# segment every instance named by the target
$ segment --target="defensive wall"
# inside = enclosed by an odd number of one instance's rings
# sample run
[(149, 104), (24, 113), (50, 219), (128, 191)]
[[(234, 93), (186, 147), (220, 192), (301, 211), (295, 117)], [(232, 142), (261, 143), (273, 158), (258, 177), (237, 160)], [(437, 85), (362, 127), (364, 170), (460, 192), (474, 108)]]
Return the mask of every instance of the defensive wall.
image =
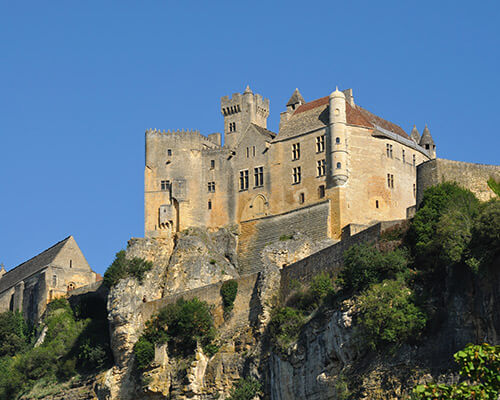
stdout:
[(455, 182), (461, 186), (470, 190), (482, 201), (486, 201), (495, 196), (494, 192), (487, 186), (487, 182), (492, 176), (496, 181), (500, 181), (500, 166), (492, 165), (470, 163), (443, 159), (434, 159), (420, 164), (417, 168), (417, 207), (422, 202), (424, 192), (427, 188), (446, 181), (451, 182)]
[(241, 274), (248, 274), (261, 270), (263, 266), (261, 257), (262, 251), (266, 245), (278, 240), (282, 235), (293, 235), (294, 233), (301, 232), (313, 240), (318, 241), (328, 238), (329, 200), (319, 203), (281, 214), (241, 222), (239, 239), (238, 252), (239, 265)]
[[(377, 242), (380, 238), (382, 233), (390, 228), (404, 227), (407, 223), (406, 219), (393, 221), (381, 222), (350, 236), (349, 232), (359, 230), (359, 226), (352, 227), (348, 226), (344, 231), (343, 240), (295, 263), (285, 266), (281, 269), (280, 298), (282, 302), (286, 300), (294, 289), (294, 282), (304, 285), (308, 284), (314, 276), (322, 272), (330, 273), (334, 275), (338, 273), (343, 264), (343, 253), (353, 245), (366, 242)], [(181, 298), (186, 300), (196, 298), (214, 306), (214, 317), (216, 326), (220, 326), (224, 322), (222, 300), (220, 289), (224, 282), (219, 282), (214, 284), (179, 293), (160, 299), (141, 304), (138, 312), (144, 323), (168, 304), (172, 304)], [(227, 322), (233, 326), (243, 326), (253, 322), (260, 311), (259, 304), (257, 297), (258, 291), (257, 283), (261, 272), (255, 272), (235, 279), (238, 283), (238, 289), (232, 312), (232, 318)]]

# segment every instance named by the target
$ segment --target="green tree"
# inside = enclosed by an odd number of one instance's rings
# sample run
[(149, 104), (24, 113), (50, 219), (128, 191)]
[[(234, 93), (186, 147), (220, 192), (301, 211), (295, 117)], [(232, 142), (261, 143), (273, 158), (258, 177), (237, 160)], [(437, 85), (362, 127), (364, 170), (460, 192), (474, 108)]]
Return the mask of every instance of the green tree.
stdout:
[(104, 284), (108, 287), (112, 287), (118, 283), (122, 279), (129, 277), (134, 277), (142, 284), (145, 272), (151, 270), (153, 266), (152, 262), (143, 260), (143, 259), (136, 257), (129, 259), (126, 258), (126, 252), (122, 250), (117, 253), (114, 261), (106, 271), (103, 280)]
[(492, 177), (490, 177), (487, 182), (488, 185), (493, 192), (498, 196), (500, 196), (500, 182), (498, 182)]
[(251, 377), (239, 379), (230, 391), (230, 395), (227, 400), (252, 400), (255, 396), (259, 394), (261, 390), (261, 385), (255, 378)]
[(492, 262), (500, 257), (500, 199), (493, 199), (488, 202), (483, 204), (480, 212), (474, 223), (472, 230), (472, 239), (470, 245), (470, 252), (471, 256), (467, 263), (474, 267), (484, 266), (492, 264)]
[(238, 289), (238, 282), (235, 280), (226, 280), (221, 286), (220, 293), (222, 298), (224, 311), (227, 313), (233, 309), (234, 301), (235, 301)]
[(300, 332), (305, 322), (305, 317), (303, 311), (288, 307), (281, 307), (273, 311), (269, 327), (270, 327), (270, 333), (274, 344), (280, 351), (285, 352), (290, 345), (298, 339)]
[(360, 314), (358, 322), (358, 332), (362, 341), (372, 348), (376, 348), (382, 345), (402, 343), (417, 336), (426, 325), (426, 315), (414, 304), (412, 291), (407, 287), (403, 281), (397, 280), (387, 280), (379, 284), (375, 284), (358, 296), (356, 300)]
[(27, 325), (21, 313), (19, 312), (14, 312), (8, 311), (0, 314), (0, 357), (11, 356), (25, 348), (27, 344), (28, 336), (28, 330)]

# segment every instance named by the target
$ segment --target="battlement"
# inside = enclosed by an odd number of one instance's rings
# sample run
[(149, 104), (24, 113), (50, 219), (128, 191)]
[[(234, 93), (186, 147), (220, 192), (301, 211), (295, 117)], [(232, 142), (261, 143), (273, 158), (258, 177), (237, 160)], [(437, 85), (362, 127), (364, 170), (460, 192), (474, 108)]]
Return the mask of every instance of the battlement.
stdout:
[(259, 94), (255, 94), (247, 87), (244, 93), (233, 93), (231, 97), (227, 96), (221, 97), (221, 113), (225, 116), (227, 116), (241, 112), (245, 110), (245, 106), (252, 105), (257, 110), (262, 113), (267, 113), (266, 118), (269, 114), (269, 109), (270, 103), (269, 99), (265, 98)]
[(220, 146), (220, 139), (217, 135), (221, 134), (211, 134), (209, 138), (201, 134), (199, 130), (180, 129), (178, 130), (162, 130), (154, 128), (151, 129), (147, 129), (145, 133), (147, 138), (169, 138), (177, 140), (196, 141), (212, 146)]

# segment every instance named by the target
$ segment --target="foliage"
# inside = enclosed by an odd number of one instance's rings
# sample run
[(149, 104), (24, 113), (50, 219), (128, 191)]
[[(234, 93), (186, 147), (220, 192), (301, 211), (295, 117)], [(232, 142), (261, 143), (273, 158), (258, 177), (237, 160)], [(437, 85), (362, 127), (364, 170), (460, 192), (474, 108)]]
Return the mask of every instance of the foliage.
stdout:
[(334, 387), (336, 392), (337, 399), (340, 400), (348, 400), (351, 396), (351, 392), (349, 389), (349, 383), (345, 376), (342, 374), (340, 374), (335, 381)]
[(492, 177), (490, 177), (487, 182), (488, 185), (491, 190), (498, 196), (500, 196), (500, 182), (498, 182)]
[(187, 301), (181, 298), (176, 303), (170, 304), (161, 309), (157, 315), (147, 322), (144, 332), (134, 347), (134, 352), (137, 361), (137, 365), (142, 369), (147, 367), (154, 357), (154, 345), (168, 343), (171, 351), (176, 355), (188, 355), (193, 353), (198, 343), (201, 345), (208, 354), (212, 353), (216, 348), (212, 346), (216, 331), (214, 325), (213, 318), (208, 304), (196, 298)]
[(252, 400), (255, 396), (259, 394), (261, 390), (261, 385), (255, 378), (251, 377), (239, 379), (230, 391), (230, 395), (227, 400)]
[(460, 374), (463, 380), (460, 384), (450, 385), (432, 383), (425, 385), (419, 385), (414, 388), (412, 396), (413, 400), (434, 399), (444, 400), (453, 399), (459, 400), (466, 399), (472, 399), (497, 400), (500, 390), (500, 346), (492, 346), (488, 344), (477, 345), (469, 344), (462, 350), (455, 353), (454, 358), (459, 366)]
[(380, 251), (370, 244), (359, 244), (351, 247), (344, 254), (344, 267), (339, 275), (339, 283), (347, 290), (359, 291), (365, 289), (371, 284), (380, 282), (385, 279), (393, 279), (399, 277), (407, 271), (408, 259), (408, 253), (403, 249), (397, 249), (385, 253)]
[(329, 274), (325, 272), (323, 272), (313, 277), (310, 287), (310, 291), (314, 300), (317, 305), (328, 295), (334, 292), (334, 288), (333, 285), (332, 280)]
[[(70, 378), (78, 373), (95, 372), (103, 369), (110, 364), (111, 358), (107, 334), (108, 330), (107, 321), (103, 321), (77, 318), (66, 299), (57, 299), (48, 305), (43, 322), (46, 331), (44, 341), (36, 347), (31, 347), (28, 343), (12, 357), (6, 356), (0, 359), (0, 400), (16, 398), (17, 393), (26, 392), (38, 381), (54, 382)], [(40, 333), (43, 328), (39, 327)]]
[(0, 357), (8, 356), (12, 356), (26, 347), (28, 339), (28, 327), (21, 313), (19, 312), (14, 312), (8, 311), (6, 312), (0, 313)]
[(120, 280), (128, 277), (132, 277), (138, 280), (141, 285), (143, 282), (145, 272), (151, 270), (153, 266), (152, 262), (143, 260), (143, 259), (136, 257), (129, 259), (126, 258), (126, 252), (122, 250), (117, 253), (114, 261), (106, 271), (103, 278), (104, 284), (108, 287), (112, 287), (117, 284)]
[(472, 237), (470, 245), (470, 252), (471, 256), (468, 262), (469, 266), (473, 260), (477, 260), (477, 265), (487, 265), (492, 263), (496, 258), (500, 256), (500, 199), (493, 199), (488, 202), (483, 204), (472, 228)]
[(141, 336), (134, 346), (134, 353), (136, 366), (139, 370), (143, 370), (147, 368), (151, 363), (154, 359), (155, 353), (155, 349), (154, 344), (145, 337)]
[(294, 236), (291, 234), (284, 234), (280, 236), (279, 240), (281, 241), (285, 241), (293, 239)]
[(222, 285), (220, 291), (222, 298), (224, 311), (227, 313), (233, 309), (234, 301), (236, 297), (238, 289), (238, 282), (235, 280), (226, 280)]
[[(445, 182), (430, 188), (425, 191), (422, 203), (416, 214), (409, 232), (409, 238), (419, 265), (429, 267), (435, 267), (440, 264), (443, 259), (440, 254), (444, 256), (444, 261), (451, 262), (460, 258), (470, 239), (470, 231), (473, 219), (479, 207), (479, 202), (472, 192), (453, 183)], [(458, 230), (455, 236), (454, 229)]]
[(300, 332), (306, 320), (303, 311), (288, 307), (281, 307), (273, 311), (271, 317), (270, 326), (269, 324), (271, 337), (275, 346), (283, 352), (285, 352), (290, 345), (298, 339)]
[(363, 342), (372, 348), (377, 348), (383, 345), (400, 343), (417, 336), (425, 326), (426, 322), (426, 316), (414, 303), (412, 297), (412, 292), (403, 281), (397, 280), (387, 280), (381, 283), (373, 285), (357, 297), (357, 303), (360, 313), (358, 328), (358, 332)]

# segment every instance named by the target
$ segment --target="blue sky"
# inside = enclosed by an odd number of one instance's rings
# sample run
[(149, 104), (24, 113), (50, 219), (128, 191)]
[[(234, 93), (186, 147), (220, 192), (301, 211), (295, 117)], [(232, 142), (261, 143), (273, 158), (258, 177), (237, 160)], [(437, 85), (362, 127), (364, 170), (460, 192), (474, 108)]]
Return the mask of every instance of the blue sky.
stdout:
[(142, 1), (0, 1), (0, 260), (10, 269), (72, 233), (95, 271), (103, 272), (130, 237), (143, 237), (143, 197), (144, 131), (148, 128), (197, 128), (206, 134), (224, 129), (218, 101), (221, 96), (244, 90), (246, 84), (272, 101), (268, 128), (277, 131), (280, 112), (297, 86), (307, 101), (325, 96), (335, 88), (353, 88), (356, 102), (369, 110), (402, 126), (408, 133), (415, 123), (421, 132), (426, 122), (435, 140), (439, 157), (472, 162), (499, 164), (499, 117), (500, 3), (496, 1), (376, 1), (300, 1), (204, 2)]

